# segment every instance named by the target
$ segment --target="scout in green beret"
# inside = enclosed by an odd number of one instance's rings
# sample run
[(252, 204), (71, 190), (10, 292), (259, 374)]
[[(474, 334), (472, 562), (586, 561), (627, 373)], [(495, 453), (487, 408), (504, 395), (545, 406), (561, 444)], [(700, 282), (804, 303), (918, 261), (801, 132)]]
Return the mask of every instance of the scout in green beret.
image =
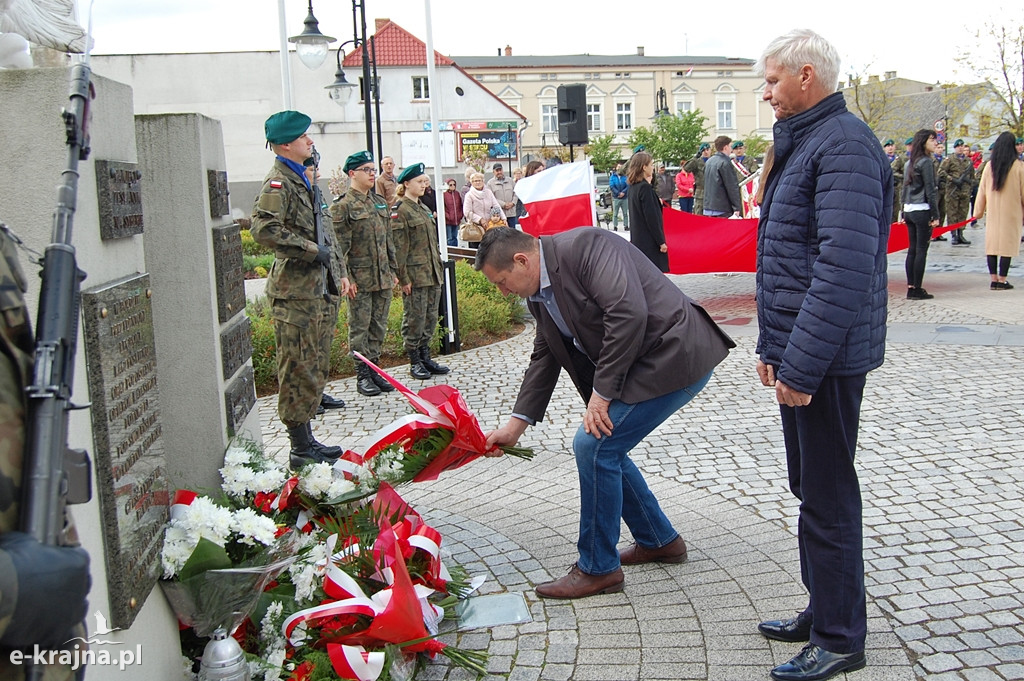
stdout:
[(265, 122), (265, 134), (268, 145), (288, 144), (302, 137), (308, 129), (311, 123), (310, 117), (298, 111), (286, 110), (271, 115)]
[(364, 151), (355, 152), (347, 157), (342, 170), (347, 173), (352, 170), (361, 166), (367, 163), (373, 163), (374, 159), (372, 153), (364, 150)]
[(895, 141), (891, 138), (887, 138), (883, 143), (883, 147), (890, 146), (895, 146)]
[(735, 150), (739, 148), (745, 147), (743, 140), (737, 140), (732, 143), (731, 148), (731, 149)]
[(398, 176), (397, 180), (400, 184), (425, 174), (425, 166), (422, 162), (420, 163), (414, 164), (408, 167)]
[(909, 147), (912, 145), (913, 139), (912, 137), (908, 138), (907, 138), (904, 144), (905, 144), (905, 146)]
[(699, 147), (698, 152), (702, 152), (711, 148), (711, 147), (710, 143), (706, 142), (702, 142)]

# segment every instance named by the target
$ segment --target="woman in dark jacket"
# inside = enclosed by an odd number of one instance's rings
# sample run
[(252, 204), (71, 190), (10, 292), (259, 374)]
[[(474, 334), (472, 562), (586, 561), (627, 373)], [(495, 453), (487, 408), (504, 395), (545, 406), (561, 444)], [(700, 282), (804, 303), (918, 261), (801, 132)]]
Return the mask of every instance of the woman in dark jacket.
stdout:
[(668, 272), (669, 266), (666, 241), (663, 228), (662, 205), (652, 185), (653, 171), (653, 159), (650, 154), (641, 151), (634, 154), (628, 162), (626, 171), (627, 181), (630, 186), (627, 195), (631, 243), (647, 256), (662, 272)]
[(938, 193), (934, 169), (933, 156), (937, 148), (935, 132), (927, 129), (921, 129), (913, 136), (910, 156), (903, 185), (902, 205), (909, 238), (909, 246), (905, 264), (908, 289), (907, 298), (917, 300), (934, 298), (921, 286), (933, 227), (939, 226)]

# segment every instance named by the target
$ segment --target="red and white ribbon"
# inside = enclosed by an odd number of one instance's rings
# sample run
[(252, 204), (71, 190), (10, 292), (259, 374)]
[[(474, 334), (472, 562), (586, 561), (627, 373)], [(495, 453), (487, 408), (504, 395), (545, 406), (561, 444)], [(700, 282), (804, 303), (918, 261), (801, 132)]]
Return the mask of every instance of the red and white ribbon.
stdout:
[(382, 672), (386, 657), (384, 652), (367, 652), (362, 646), (350, 646), (338, 644), (327, 644), (327, 651), (332, 663), (333, 668), (340, 678), (361, 681), (376, 681)]
[(170, 519), (175, 520), (183, 517), (186, 510), (193, 502), (198, 497), (197, 493), (190, 490), (180, 489), (175, 491), (170, 508)]

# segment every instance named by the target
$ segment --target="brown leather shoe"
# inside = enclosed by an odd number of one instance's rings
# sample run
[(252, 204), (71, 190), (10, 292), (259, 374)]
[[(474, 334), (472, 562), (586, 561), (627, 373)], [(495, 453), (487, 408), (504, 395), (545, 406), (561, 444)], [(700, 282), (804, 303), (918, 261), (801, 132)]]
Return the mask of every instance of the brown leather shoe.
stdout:
[(544, 598), (569, 599), (581, 598), (598, 594), (612, 593), (622, 591), (624, 583), (624, 575), (620, 568), (608, 574), (595, 576), (582, 572), (575, 563), (567, 575), (557, 580), (539, 585), (534, 589), (537, 595)]
[(687, 559), (687, 548), (684, 540), (680, 536), (668, 544), (659, 548), (648, 548), (635, 543), (620, 553), (620, 562), (623, 566), (656, 562), (669, 563), (681, 563)]

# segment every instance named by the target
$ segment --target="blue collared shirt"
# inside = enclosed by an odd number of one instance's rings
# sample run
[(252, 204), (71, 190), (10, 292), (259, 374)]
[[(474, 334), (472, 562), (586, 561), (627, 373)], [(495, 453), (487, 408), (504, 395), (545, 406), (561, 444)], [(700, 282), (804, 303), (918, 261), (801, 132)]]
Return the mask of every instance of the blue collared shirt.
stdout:
[(301, 177), (307, 189), (312, 189), (308, 178), (305, 172), (305, 166), (294, 161), (278, 155), (276, 158), (286, 165)]

